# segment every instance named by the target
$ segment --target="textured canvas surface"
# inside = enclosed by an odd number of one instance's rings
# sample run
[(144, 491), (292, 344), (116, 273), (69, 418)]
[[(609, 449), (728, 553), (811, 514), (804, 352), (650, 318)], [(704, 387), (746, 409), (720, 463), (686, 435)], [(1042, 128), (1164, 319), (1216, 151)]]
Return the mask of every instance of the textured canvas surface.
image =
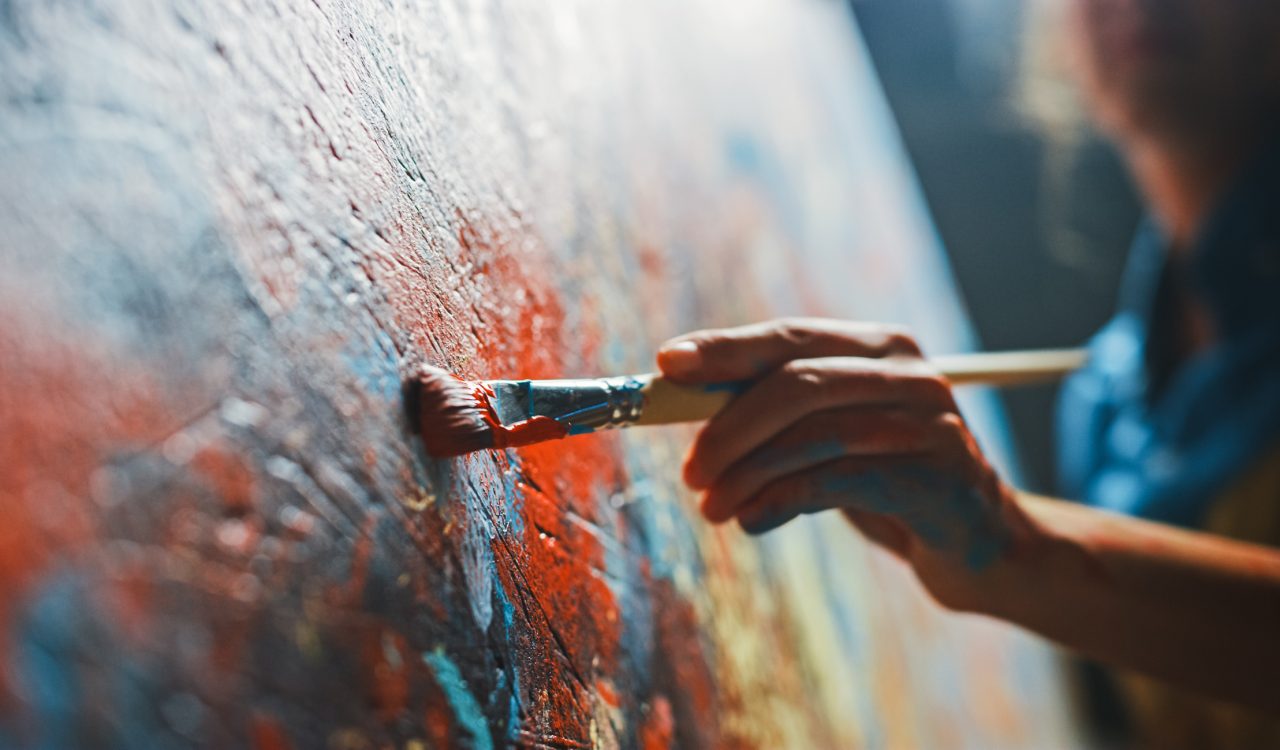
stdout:
[[(522, 747), (1053, 747), (1070, 735), (1050, 654), (1011, 630), (937, 612), (902, 569), (867, 548), (836, 518), (806, 518), (758, 541), (701, 523), (676, 475), (689, 427), (636, 430), (445, 461), (426, 458), (401, 417), (400, 377), (423, 360), (474, 378), (579, 376), (649, 370), (654, 346), (682, 330), (802, 313), (909, 322), (934, 352), (971, 347), (965, 317), (857, 35), (842, 5), (814, 0), (508, 2), (84, 0), (57, 3), (0, 1), (0, 681), (0, 746), (337, 748)], [(973, 396), (965, 406), (989, 447), (1011, 469), (994, 404)]]

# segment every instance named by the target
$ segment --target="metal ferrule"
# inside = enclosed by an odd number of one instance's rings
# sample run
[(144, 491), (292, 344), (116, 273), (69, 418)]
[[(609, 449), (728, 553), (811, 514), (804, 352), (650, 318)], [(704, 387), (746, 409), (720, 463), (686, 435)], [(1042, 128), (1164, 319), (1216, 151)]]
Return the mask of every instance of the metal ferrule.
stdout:
[(637, 420), (643, 411), (644, 396), (641, 390), (646, 383), (640, 379), (628, 376), (596, 379), (520, 381), (490, 381), (489, 386), (494, 390), (493, 405), (499, 419), (505, 426), (537, 416), (550, 417), (566, 425), (572, 433), (585, 432), (626, 425)]

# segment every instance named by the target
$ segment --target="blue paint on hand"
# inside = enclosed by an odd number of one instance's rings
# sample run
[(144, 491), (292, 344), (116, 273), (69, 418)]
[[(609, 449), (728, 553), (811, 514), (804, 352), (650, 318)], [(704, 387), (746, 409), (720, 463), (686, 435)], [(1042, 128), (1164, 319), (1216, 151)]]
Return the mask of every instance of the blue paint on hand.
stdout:
[(746, 380), (736, 380), (732, 381), (725, 381), (705, 384), (703, 387), (704, 392), (710, 393), (721, 392), (729, 392), (734, 395), (738, 395), (745, 391), (752, 385), (752, 381)]
[(893, 517), (902, 522), (930, 548), (960, 557), (968, 569), (980, 571), (997, 561), (1008, 548), (1009, 538), (998, 509), (975, 489), (958, 483), (957, 479), (939, 471), (918, 467), (881, 471), (832, 473), (815, 482), (815, 495), (823, 499), (826, 507), (852, 507)]

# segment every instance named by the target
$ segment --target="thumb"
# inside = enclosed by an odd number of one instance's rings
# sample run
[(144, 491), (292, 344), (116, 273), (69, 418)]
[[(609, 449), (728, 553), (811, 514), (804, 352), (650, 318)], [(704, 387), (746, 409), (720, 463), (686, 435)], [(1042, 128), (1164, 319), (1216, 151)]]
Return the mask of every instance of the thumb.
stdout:
[(657, 363), (664, 376), (679, 382), (700, 383), (754, 379), (793, 359), (831, 357), (855, 357), (878, 358), (897, 355), (920, 356), (920, 349), (911, 336), (896, 326), (815, 318), (788, 318), (732, 328), (700, 330), (674, 338), (661, 345), (657, 355)]

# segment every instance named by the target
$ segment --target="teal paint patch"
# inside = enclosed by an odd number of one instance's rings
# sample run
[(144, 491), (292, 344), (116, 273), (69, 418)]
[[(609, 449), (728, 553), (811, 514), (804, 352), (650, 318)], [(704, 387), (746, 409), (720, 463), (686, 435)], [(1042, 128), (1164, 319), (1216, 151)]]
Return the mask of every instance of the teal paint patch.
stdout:
[(401, 396), (401, 380), (399, 372), (399, 356), (393, 340), (385, 331), (375, 330), (371, 340), (360, 339), (350, 342), (343, 352), (343, 357), (351, 372), (364, 389), (388, 402), (393, 402)]
[(473, 736), (476, 750), (492, 750), (494, 746), (492, 738), (481, 708), (467, 687), (467, 683), (454, 663), (444, 654), (443, 649), (438, 648), (434, 651), (423, 655), (424, 662), (432, 668), (437, 682), (444, 691), (458, 721)]

